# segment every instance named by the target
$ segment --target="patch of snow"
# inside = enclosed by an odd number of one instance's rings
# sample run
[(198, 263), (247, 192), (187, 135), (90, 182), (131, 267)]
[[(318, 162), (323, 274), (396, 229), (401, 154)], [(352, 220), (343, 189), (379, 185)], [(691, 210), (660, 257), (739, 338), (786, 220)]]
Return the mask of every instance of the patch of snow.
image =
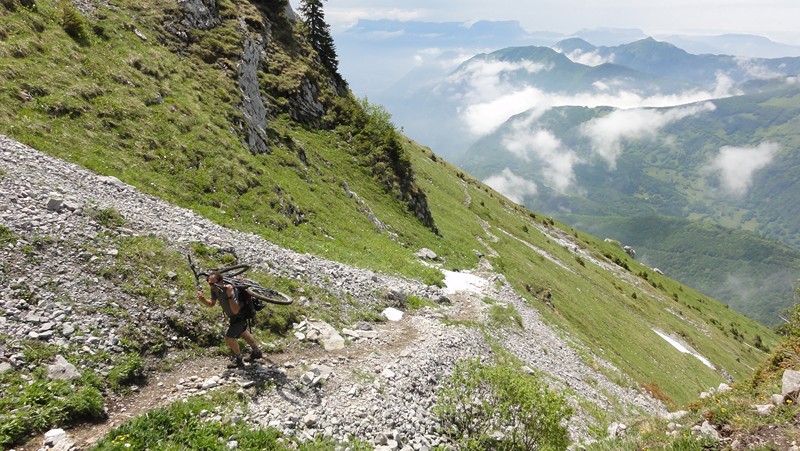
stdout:
[(652, 329), (653, 331), (679, 351), (682, 353), (686, 353), (692, 355), (699, 360), (708, 367), (715, 370), (715, 366), (707, 359), (698, 353), (688, 348), (677, 340), (658, 330)]
[(484, 288), (488, 283), (486, 280), (467, 272), (458, 272), (445, 270), (441, 270), (445, 276), (444, 282), (445, 286), (444, 290), (446, 294), (453, 294), (459, 291), (466, 291), (481, 294)]
[(382, 314), (390, 321), (396, 322), (402, 320), (403, 316), (403, 312), (397, 309), (389, 307), (382, 311)]

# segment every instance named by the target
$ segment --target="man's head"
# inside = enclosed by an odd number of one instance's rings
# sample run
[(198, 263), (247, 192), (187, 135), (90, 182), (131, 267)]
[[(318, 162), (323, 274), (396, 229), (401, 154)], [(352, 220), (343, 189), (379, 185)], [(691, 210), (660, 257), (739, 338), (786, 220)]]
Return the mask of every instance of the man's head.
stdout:
[(208, 276), (207, 281), (210, 285), (213, 285), (218, 283), (222, 281), (222, 277), (221, 273), (217, 272), (213, 272)]

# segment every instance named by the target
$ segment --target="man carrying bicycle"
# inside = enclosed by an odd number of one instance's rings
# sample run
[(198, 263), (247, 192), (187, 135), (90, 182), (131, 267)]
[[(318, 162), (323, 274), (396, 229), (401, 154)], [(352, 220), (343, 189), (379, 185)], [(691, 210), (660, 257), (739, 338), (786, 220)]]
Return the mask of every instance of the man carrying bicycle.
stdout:
[(247, 319), (240, 312), (242, 305), (239, 301), (237, 290), (230, 284), (224, 284), (222, 274), (218, 272), (213, 272), (207, 278), (210, 287), (211, 299), (206, 299), (203, 290), (198, 290), (197, 294), (200, 302), (209, 307), (213, 307), (218, 302), (229, 319), (230, 323), (225, 336), (225, 341), (233, 353), (233, 362), (227, 366), (231, 368), (245, 368), (241, 353), (238, 338), (243, 338), (251, 348), (250, 354), (246, 361), (251, 362), (263, 356), (252, 334), (248, 329)]

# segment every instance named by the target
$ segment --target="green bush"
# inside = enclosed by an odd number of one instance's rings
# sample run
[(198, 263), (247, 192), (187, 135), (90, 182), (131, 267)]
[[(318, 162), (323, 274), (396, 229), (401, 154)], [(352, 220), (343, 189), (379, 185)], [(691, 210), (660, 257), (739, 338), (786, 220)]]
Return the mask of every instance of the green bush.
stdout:
[(115, 365), (108, 375), (108, 381), (111, 388), (115, 390), (119, 390), (125, 386), (130, 385), (143, 376), (143, 372), (144, 362), (141, 356), (133, 353), (129, 353), (122, 357), (121, 361)]
[(57, 425), (61, 427), (79, 423), (87, 419), (99, 418), (103, 413), (104, 400), (101, 393), (96, 387), (89, 385), (76, 385), (63, 380), (48, 380), (44, 371), (33, 372), (33, 381), (27, 382), (16, 370), (4, 375), (0, 379), (3, 386), (18, 387), (18, 390), (10, 390), (0, 398), (0, 447), (19, 443), (31, 434), (41, 432)]
[(86, 212), (88, 216), (96, 221), (103, 226), (111, 228), (125, 226), (125, 221), (120, 212), (113, 208), (100, 209), (98, 208), (89, 208)]
[(515, 326), (521, 329), (524, 328), (521, 316), (513, 304), (494, 304), (490, 307), (489, 316), (492, 326), (500, 328), (505, 328)]
[(563, 397), (549, 390), (546, 384), (536, 376), (526, 373), (522, 369), (505, 364), (492, 366), (482, 364), (477, 358), (458, 362), (451, 377), (440, 391), (434, 411), (440, 418), (444, 433), (448, 435), (463, 449), (498, 449), (517, 450), (540, 449), (565, 449), (569, 443), (569, 433), (563, 423), (571, 417), (572, 411)]
[(60, 1), (59, 6), (61, 13), (61, 24), (66, 33), (77, 42), (83, 45), (89, 44), (89, 31), (84, 19), (80, 12), (76, 10), (70, 1)]

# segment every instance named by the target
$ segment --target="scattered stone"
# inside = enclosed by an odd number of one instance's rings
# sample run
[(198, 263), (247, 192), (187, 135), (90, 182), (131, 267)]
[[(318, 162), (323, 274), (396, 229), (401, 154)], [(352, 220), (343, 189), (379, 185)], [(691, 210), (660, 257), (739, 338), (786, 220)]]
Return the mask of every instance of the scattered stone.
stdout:
[(49, 451), (69, 451), (74, 449), (74, 443), (69, 438), (67, 434), (63, 429), (58, 428), (56, 429), (52, 429), (45, 433), (43, 444)]
[(608, 427), (607, 432), (609, 437), (612, 438), (622, 437), (626, 434), (627, 428), (625, 424), (614, 422)]
[(218, 386), (220, 382), (220, 378), (217, 376), (212, 376), (212, 377), (208, 379), (202, 383), (201, 387), (203, 390), (207, 390)]
[(63, 199), (50, 198), (47, 202), (46, 208), (50, 211), (59, 212), (63, 207)]
[(438, 258), (438, 255), (433, 251), (427, 248), (422, 248), (414, 255), (420, 259), (435, 260)]
[(73, 380), (79, 378), (80, 374), (75, 366), (69, 362), (61, 355), (57, 355), (55, 358), (55, 363), (48, 366), (48, 378), (50, 379)]
[(761, 416), (769, 416), (775, 406), (774, 404), (767, 404), (765, 405), (756, 405), (752, 406), (755, 408), (757, 414)]
[(65, 337), (69, 337), (72, 336), (75, 331), (75, 329), (73, 325), (69, 323), (64, 323), (62, 326), (62, 333)]
[(317, 416), (312, 413), (307, 413), (303, 418), (303, 423), (306, 427), (310, 428), (315, 426), (317, 424), (318, 420)]
[(773, 394), (770, 398), (770, 402), (774, 405), (778, 406), (784, 404), (786, 400), (786, 396), (779, 394)]
[(686, 416), (688, 413), (688, 411), (682, 410), (674, 412), (672, 412), (668, 413), (663, 416), (664, 419), (671, 420), (679, 420)]
[(703, 436), (711, 439), (718, 442), (720, 438), (719, 432), (707, 420), (702, 423), (699, 429), (699, 433)]

